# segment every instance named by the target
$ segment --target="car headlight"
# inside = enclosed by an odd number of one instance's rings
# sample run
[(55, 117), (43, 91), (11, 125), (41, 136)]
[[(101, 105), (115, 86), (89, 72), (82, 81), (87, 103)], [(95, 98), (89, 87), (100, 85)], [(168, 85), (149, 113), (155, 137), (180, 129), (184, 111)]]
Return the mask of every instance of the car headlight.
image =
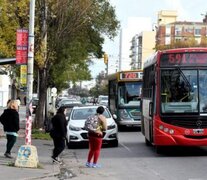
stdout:
[(75, 131), (80, 131), (82, 129), (80, 127), (76, 127), (71, 125), (69, 125), (69, 129)]
[(115, 124), (114, 124), (107, 126), (107, 130), (114, 129), (116, 128)]

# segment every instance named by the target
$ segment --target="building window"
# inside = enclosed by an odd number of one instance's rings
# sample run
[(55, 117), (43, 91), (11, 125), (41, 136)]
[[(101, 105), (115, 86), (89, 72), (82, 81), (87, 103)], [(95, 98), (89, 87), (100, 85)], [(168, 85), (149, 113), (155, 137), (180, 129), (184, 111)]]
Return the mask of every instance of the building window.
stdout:
[(181, 36), (182, 30), (182, 28), (180, 27), (175, 27), (175, 36)]
[(189, 33), (193, 33), (194, 31), (195, 30), (191, 27), (187, 27), (186, 29), (185, 27), (185, 32)]
[(166, 36), (170, 36), (171, 34), (171, 27), (167, 27), (166, 25)]
[(170, 37), (166, 37), (165, 39), (165, 43), (166, 45), (171, 44), (171, 38)]
[(196, 28), (194, 34), (196, 36), (200, 36), (201, 34), (201, 29)]

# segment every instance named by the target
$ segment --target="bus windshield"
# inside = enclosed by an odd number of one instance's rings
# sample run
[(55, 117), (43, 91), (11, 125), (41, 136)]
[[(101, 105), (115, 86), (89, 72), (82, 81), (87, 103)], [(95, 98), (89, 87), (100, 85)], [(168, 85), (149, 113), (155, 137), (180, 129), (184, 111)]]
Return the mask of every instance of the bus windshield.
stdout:
[(140, 106), (141, 95), (142, 87), (142, 82), (121, 82), (119, 85), (118, 93), (119, 95), (119, 105), (124, 106)]
[(165, 69), (161, 70), (161, 113), (187, 113), (185, 112), (192, 113), (207, 113), (207, 91), (205, 87), (207, 87), (207, 70), (198, 70), (174, 68), (175, 69)]

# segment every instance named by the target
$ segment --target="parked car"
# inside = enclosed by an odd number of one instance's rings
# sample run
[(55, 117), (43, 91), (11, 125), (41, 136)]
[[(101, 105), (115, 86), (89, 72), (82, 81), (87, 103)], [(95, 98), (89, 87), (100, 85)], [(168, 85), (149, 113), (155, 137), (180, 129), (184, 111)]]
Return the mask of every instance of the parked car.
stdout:
[(73, 104), (71, 103), (78, 104), (82, 104), (81, 101), (74, 99), (63, 99), (58, 103), (57, 108), (57, 109), (61, 107), (62, 106), (66, 106), (68, 104)]
[[(98, 107), (99, 106), (85, 106), (81, 107), (73, 107), (68, 114), (67, 112), (66, 115), (67, 120), (68, 118), (67, 133), (67, 142), (68, 148), (69, 148), (76, 145), (77, 144), (83, 142), (88, 142), (88, 132), (84, 129), (84, 125), (86, 120), (88, 117), (89, 116), (95, 114)], [(116, 147), (118, 146), (118, 130), (117, 125), (112, 116), (110, 112), (107, 107), (103, 106), (105, 109), (104, 114), (102, 114), (106, 117), (107, 123), (107, 129), (105, 133), (104, 131), (103, 143), (106, 143)]]

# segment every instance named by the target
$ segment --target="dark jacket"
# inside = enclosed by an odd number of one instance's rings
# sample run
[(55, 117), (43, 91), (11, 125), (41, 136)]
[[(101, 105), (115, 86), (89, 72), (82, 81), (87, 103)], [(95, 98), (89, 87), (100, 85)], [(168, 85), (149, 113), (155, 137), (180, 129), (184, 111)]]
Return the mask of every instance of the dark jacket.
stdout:
[(52, 125), (53, 127), (50, 133), (51, 137), (54, 138), (66, 138), (67, 128), (66, 130), (67, 123), (65, 115), (61, 113), (57, 113), (52, 119), (51, 122), (52, 120)]
[(16, 110), (12, 109), (5, 109), (3, 113), (0, 117), (0, 120), (3, 125), (4, 129), (4, 131), (9, 132), (18, 132), (19, 130), (19, 114)]

